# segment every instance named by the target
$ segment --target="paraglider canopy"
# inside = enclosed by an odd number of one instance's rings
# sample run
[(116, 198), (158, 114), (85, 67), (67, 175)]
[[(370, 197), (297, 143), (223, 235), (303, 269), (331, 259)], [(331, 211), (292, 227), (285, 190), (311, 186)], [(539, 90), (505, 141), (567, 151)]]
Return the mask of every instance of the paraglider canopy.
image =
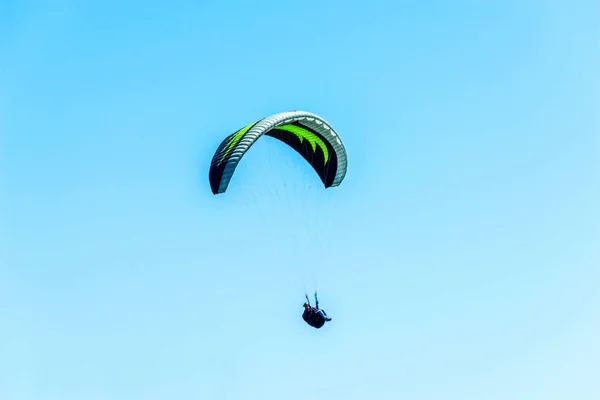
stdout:
[(344, 147), (339, 137), (330, 124), (316, 114), (301, 111), (279, 113), (252, 123), (225, 138), (216, 150), (211, 163), (209, 174), (210, 185), (213, 194), (220, 194), (226, 191), (233, 174), (242, 157), (258, 139), (264, 135), (270, 136), (284, 142), (300, 154), (309, 163), (320, 178), (325, 188), (338, 186), (345, 177), (347, 165), (346, 154)]

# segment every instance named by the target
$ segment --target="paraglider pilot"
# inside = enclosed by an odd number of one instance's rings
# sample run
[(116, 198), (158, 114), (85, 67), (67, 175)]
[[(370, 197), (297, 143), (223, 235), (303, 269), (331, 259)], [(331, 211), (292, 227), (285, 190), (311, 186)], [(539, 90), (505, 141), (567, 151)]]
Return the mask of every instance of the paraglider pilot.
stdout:
[(306, 294), (306, 302), (303, 304), (304, 310), (302, 317), (306, 323), (313, 327), (318, 329), (322, 327), (326, 322), (331, 321), (331, 318), (327, 316), (326, 312), (319, 308), (319, 304), (316, 292), (314, 293), (316, 305), (315, 307), (311, 307), (310, 302)]

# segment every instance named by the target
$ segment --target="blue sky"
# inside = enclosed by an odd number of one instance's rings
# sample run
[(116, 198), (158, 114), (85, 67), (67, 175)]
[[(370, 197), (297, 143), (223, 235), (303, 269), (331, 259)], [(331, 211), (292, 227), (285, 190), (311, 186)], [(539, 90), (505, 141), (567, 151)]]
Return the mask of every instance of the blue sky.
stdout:
[[(57, 2), (9, 1), (0, 4), (0, 210), (0, 398), (8, 400), (134, 399), (488, 399), (590, 399), (600, 396), (600, 292), (600, 113), (600, 6), (595, 1), (477, 1), (261, 2)], [(226, 194), (213, 197), (208, 184), (208, 164), (223, 137), (260, 117), (287, 110), (307, 110), (321, 115), (335, 127), (348, 150), (348, 174), (340, 187), (321, 191), (315, 176), (291, 151), (265, 138), (247, 154)], [(320, 331), (306, 326), (300, 318), (303, 291), (315, 288), (333, 321)]]

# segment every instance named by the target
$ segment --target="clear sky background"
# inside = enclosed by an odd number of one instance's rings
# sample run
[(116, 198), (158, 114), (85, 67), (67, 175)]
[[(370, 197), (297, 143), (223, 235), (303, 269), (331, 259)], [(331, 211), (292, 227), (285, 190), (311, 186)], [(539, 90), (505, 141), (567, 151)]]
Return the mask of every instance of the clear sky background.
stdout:
[[(149, 1), (45, 2), (6, 0), (0, 2), (0, 236), (0, 399), (5, 400), (303, 399), (586, 400), (600, 397), (600, 30), (598, 1), (320, 1), (286, 2)], [(225, 195), (213, 196), (208, 185), (208, 167), (214, 151), (225, 136), (257, 119), (289, 109), (319, 113), (335, 127), (348, 150), (348, 174), (340, 187), (320, 191), (316, 177), (294, 153), (266, 138), (250, 150)], [(304, 292), (315, 289), (333, 321), (317, 331), (300, 319)]]

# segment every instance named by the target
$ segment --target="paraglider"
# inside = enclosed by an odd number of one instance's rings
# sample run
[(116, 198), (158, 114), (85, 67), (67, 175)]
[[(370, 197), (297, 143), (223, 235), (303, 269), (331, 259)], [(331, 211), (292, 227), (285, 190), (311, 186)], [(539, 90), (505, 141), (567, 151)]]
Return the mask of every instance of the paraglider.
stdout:
[(325, 311), (319, 308), (319, 304), (316, 291), (314, 295), (315, 299), (315, 307), (311, 306), (307, 294), (306, 297), (306, 301), (303, 305), (304, 309), (302, 316), (303, 320), (309, 325), (317, 329), (320, 329), (327, 322), (331, 321), (331, 318), (327, 315)]
[[(347, 158), (345, 149), (339, 136), (327, 121), (315, 114), (303, 111), (290, 111), (272, 115), (247, 125), (226, 137), (220, 144), (213, 155), (209, 172), (209, 180), (212, 193), (216, 195), (225, 193), (235, 171), (242, 158), (255, 143), (262, 137), (266, 135), (285, 143), (303, 157), (317, 174), (325, 189), (339, 186), (345, 177), (347, 168)], [(319, 309), (317, 296), (315, 291), (316, 307), (311, 307), (307, 295), (302, 318), (311, 326), (318, 329), (331, 319), (324, 310)], [(306, 238), (312, 237), (307, 234)]]

